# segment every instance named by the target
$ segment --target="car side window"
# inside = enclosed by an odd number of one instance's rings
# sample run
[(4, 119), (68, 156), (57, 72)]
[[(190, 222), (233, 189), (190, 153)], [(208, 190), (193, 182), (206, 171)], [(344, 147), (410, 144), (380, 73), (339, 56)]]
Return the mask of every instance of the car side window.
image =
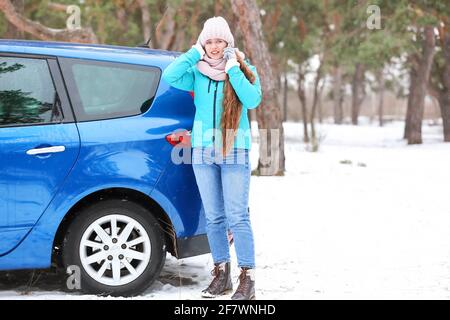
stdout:
[(60, 59), (65, 79), (69, 86), (70, 95), (75, 107), (75, 112), (78, 121), (84, 121), (106, 119), (136, 115), (146, 112), (149, 108), (154, 98), (159, 81), (161, 72), (159, 68), (133, 65), (129, 64), (76, 59), (65, 59)]
[(11, 57), (6, 57), (0, 56), (0, 127), (5, 126), (17, 126), (31, 124), (60, 123), (63, 119), (63, 115), (61, 107), (61, 103), (54, 85), (46, 59)]

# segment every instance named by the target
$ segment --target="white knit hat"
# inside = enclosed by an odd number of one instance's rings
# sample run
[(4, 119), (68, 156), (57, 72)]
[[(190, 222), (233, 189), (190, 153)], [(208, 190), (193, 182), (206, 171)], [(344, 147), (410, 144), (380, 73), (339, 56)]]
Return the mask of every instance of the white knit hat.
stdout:
[(226, 41), (230, 47), (234, 47), (234, 38), (230, 30), (229, 26), (227, 22), (224, 18), (219, 16), (220, 17), (215, 17), (208, 19), (205, 23), (202, 31), (199, 36), (198, 40), (203, 47), (205, 46), (207, 40), (212, 39), (222, 39)]

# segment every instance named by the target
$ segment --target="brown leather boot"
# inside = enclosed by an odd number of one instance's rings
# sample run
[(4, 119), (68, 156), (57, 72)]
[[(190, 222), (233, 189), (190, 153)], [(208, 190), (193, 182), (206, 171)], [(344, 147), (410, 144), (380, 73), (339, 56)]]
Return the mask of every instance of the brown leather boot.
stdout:
[(202, 297), (208, 298), (212, 298), (230, 293), (231, 293), (232, 289), (232, 284), (230, 272), (230, 263), (228, 262), (226, 263), (216, 264), (214, 268), (211, 273), (214, 277), (208, 288), (202, 291)]
[(239, 277), (239, 285), (236, 291), (231, 298), (233, 300), (255, 300), (255, 269), (242, 268), (241, 273)]

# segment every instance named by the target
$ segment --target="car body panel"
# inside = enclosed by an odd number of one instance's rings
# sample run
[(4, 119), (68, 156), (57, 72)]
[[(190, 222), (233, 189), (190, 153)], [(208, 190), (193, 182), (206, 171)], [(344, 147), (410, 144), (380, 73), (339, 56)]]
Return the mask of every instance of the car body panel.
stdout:
[[(77, 129), (75, 124), (53, 124), (49, 125), (42, 125), (6, 128), (2, 128), (0, 139), (2, 147), (0, 151), (0, 206), (0, 255), (5, 254), (16, 246), (21, 240), (20, 236), (15, 236), (13, 230), (22, 235), (31, 229), (45, 210), (63, 183), (73, 166), (79, 153), (80, 143)], [(65, 146), (65, 152), (51, 153), (36, 155), (30, 155), (26, 152), (38, 147)]]
[[(81, 122), (63, 125), (71, 125), (78, 130), (80, 147), (77, 161), (39, 219), (29, 220), (23, 229), (19, 230), (21, 240), (4, 238), (9, 242), (16, 241), (15, 249), (0, 257), (0, 270), (34, 268), (45, 268), (50, 266), (55, 236), (62, 221), (74, 206), (86, 197), (96, 192), (112, 188), (128, 189), (142, 193), (157, 202), (170, 218), (177, 236), (183, 239), (205, 234), (205, 224), (204, 213), (192, 169), (190, 164), (175, 165), (171, 160), (171, 155), (174, 149), (166, 140), (166, 136), (180, 129), (192, 130), (195, 111), (192, 96), (188, 93), (169, 87), (165, 82), (161, 81), (150, 109), (143, 114), (112, 119)], [(17, 54), (84, 59), (154, 66), (164, 69), (178, 53), (137, 48), (72, 44), (51, 42), (0, 40), (0, 54), (12, 53)], [(6, 128), (0, 128), (0, 145), (4, 134)], [(5, 164), (0, 160), (0, 167)]]

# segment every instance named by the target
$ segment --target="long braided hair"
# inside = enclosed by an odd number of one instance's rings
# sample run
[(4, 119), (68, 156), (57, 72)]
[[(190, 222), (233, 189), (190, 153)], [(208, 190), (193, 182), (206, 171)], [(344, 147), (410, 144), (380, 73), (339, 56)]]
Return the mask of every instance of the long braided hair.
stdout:
[[(223, 148), (221, 153), (225, 156), (231, 150), (238, 127), (242, 111), (242, 104), (230, 82), (228, 74), (227, 73), (224, 85), (223, 111), (221, 120), (222, 134), (222, 142)], [(239, 54), (236, 54), (240, 67), (245, 76), (253, 85), (256, 80), (256, 77)]]

